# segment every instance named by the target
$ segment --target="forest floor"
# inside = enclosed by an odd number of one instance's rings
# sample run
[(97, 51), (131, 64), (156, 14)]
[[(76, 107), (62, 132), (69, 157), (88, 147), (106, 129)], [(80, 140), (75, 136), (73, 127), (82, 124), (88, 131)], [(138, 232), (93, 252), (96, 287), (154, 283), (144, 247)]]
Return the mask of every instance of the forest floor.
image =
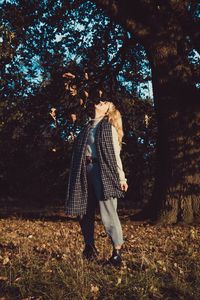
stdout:
[(200, 226), (194, 225), (158, 225), (145, 222), (133, 221), (131, 216), (135, 212), (119, 210), (125, 241), (122, 254), (123, 264), (119, 270), (105, 263), (111, 254), (111, 245), (102, 225), (99, 214), (96, 215), (95, 230), (96, 247), (99, 251), (99, 257), (97, 261), (89, 262), (82, 259), (83, 240), (77, 220), (66, 218), (62, 210), (26, 211), (21, 209), (10, 212), (1, 210), (0, 215), (0, 300), (22, 299), (31, 300), (37, 299), (70, 300), (99, 299), (135, 299), (196, 300), (200, 299)]

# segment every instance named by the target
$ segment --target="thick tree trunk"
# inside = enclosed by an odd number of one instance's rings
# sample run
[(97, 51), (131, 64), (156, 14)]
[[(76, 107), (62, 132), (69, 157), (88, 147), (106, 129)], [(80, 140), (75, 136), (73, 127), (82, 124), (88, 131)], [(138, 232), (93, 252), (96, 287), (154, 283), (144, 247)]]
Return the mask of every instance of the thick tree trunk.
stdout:
[(165, 39), (160, 42), (153, 42), (149, 49), (149, 57), (152, 67), (153, 82), (155, 105), (157, 115), (158, 123), (157, 162), (158, 160), (155, 185), (150, 205), (151, 209), (158, 221), (166, 223), (175, 223), (180, 221), (190, 223), (195, 221), (200, 223), (200, 102), (200, 96), (194, 84), (191, 70), (187, 60), (178, 53), (177, 47), (177, 43), (170, 43)]
[(195, 221), (200, 221), (200, 112), (190, 112), (185, 111), (181, 112), (169, 112), (162, 116), (162, 119), (159, 118), (159, 135), (157, 147), (158, 164), (157, 167), (156, 180), (151, 202), (151, 206), (156, 213), (157, 220), (167, 223), (174, 223), (180, 221), (188, 223)]

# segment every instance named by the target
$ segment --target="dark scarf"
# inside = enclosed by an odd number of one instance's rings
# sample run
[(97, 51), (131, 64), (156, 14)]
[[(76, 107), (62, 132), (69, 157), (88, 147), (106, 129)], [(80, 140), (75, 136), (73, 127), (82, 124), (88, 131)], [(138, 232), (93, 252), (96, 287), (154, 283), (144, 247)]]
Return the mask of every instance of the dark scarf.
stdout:
[[(87, 181), (86, 164), (85, 157), (87, 142), (88, 135), (90, 130), (92, 126), (92, 122), (88, 122), (81, 132), (80, 132), (75, 141), (73, 146), (73, 150), (68, 181), (67, 187), (66, 208), (66, 214), (75, 215), (82, 215), (86, 213), (87, 201), (88, 196)], [(112, 126), (106, 117), (104, 117), (97, 126), (95, 141), (97, 156), (99, 162), (103, 191), (103, 200), (107, 200), (111, 197), (115, 197), (120, 198), (124, 197), (124, 192), (121, 190), (119, 182), (119, 177), (117, 169), (117, 165), (112, 139)]]

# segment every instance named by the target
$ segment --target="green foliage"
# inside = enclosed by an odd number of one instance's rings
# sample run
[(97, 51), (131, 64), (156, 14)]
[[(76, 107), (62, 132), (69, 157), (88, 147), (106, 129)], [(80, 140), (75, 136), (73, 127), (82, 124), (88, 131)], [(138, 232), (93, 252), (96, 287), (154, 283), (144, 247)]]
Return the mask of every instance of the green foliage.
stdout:
[[(12, 112), (7, 120), (5, 111), (2, 113), (5, 119), (5, 123), (1, 130), (2, 143), (1, 154), (4, 159), (2, 162), (2, 167), (5, 171), (3, 177), (4, 183), (5, 195), (8, 193), (22, 199), (30, 198), (39, 199), (43, 198), (43, 204), (46, 196), (53, 198), (65, 197), (65, 189), (73, 141), (70, 136), (76, 135), (76, 131), (81, 128), (87, 120), (89, 104), (93, 101), (93, 97), (88, 95), (97, 95), (97, 91), (88, 79), (87, 85), (83, 80), (74, 79), (76, 84), (75, 95), (71, 94), (70, 87), (75, 85), (72, 79), (63, 78), (63, 72), (59, 71), (52, 74), (52, 79), (47, 86), (43, 86), (37, 94), (17, 103), (17, 107), (14, 106)], [(115, 87), (114, 102), (122, 114), (124, 126), (124, 145), (122, 154), (124, 163), (125, 171), (128, 177), (130, 188), (127, 197), (129, 200), (140, 201), (148, 200), (149, 194), (152, 187), (153, 169), (155, 148), (156, 132), (156, 127), (153, 109), (152, 102), (147, 100), (143, 101), (136, 98), (132, 99), (122, 92), (122, 88), (119, 85)], [(75, 71), (75, 67), (81, 72), (80, 67), (70, 64), (67, 69), (71, 71)], [(53, 106), (56, 111), (55, 121), (50, 113)], [(145, 124), (145, 114), (149, 118)], [(84, 94), (87, 88), (89, 93)], [(56, 100), (54, 94), (58, 95)], [(76, 116), (74, 121), (72, 115)], [(133, 190), (135, 195), (133, 200)], [(144, 197), (144, 190), (146, 194)]]
[[(138, 86), (142, 84), (147, 85), (151, 75), (146, 55), (142, 46), (134, 42), (130, 34), (126, 33), (121, 27), (104, 15), (101, 11), (97, 11), (95, 5), (87, 1), (76, 7), (75, 2), (20, 1), (14, 3), (2, 2), (3, 24), (1, 31), (2, 41), (0, 56), (2, 85), (0, 111), (1, 121), (0, 125), (1, 151), (1, 185), (4, 198), (8, 195), (14, 196), (23, 202), (31, 198), (39, 203), (64, 197), (73, 140), (73, 136), (83, 125), (87, 121), (90, 103), (99, 95), (99, 90), (107, 97), (113, 101), (122, 113), (124, 124), (124, 145), (122, 154), (126, 173), (130, 182), (130, 188), (127, 197), (131, 200), (140, 201), (148, 198), (152, 186), (156, 131), (152, 102), (147, 100), (138, 99)], [(149, 125), (145, 127), (144, 120), (146, 114), (151, 118)], [(50, 115), (52, 108), (56, 113), (56, 120)], [(76, 76), (71, 78), (64, 74), (70, 73)], [(133, 189), (135, 197), (132, 199)]]

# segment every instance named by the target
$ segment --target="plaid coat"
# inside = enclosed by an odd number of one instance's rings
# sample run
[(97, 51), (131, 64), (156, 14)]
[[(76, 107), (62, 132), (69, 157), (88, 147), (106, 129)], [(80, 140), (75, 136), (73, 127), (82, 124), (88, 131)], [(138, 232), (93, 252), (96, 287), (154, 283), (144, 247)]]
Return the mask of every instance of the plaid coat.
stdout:
[[(74, 142), (72, 156), (68, 181), (67, 188), (67, 194), (65, 206), (65, 210), (66, 214), (75, 215), (84, 215), (86, 212), (88, 192), (87, 183), (86, 163), (85, 156), (87, 142), (87, 138), (92, 125), (89, 121), (85, 126), (79, 134)], [(124, 197), (124, 191), (121, 190), (120, 185), (119, 175), (117, 169), (117, 165), (112, 139), (112, 126), (105, 116), (99, 123), (96, 131), (95, 142), (96, 150), (100, 168), (100, 177), (102, 181), (103, 192), (104, 198), (101, 200), (106, 200), (111, 197), (115, 197), (120, 198)]]

